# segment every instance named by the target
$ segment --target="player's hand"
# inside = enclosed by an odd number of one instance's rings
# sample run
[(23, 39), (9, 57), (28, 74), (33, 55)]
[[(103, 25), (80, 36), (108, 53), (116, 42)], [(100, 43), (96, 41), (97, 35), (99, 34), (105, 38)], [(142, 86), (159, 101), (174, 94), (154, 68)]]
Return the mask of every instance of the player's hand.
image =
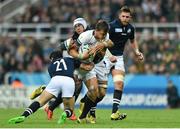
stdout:
[(90, 57), (89, 52), (90, 51), (87, 51), (83, 53), (82, 58), (81, 60), (85, 60), (89, 58)]
[(109, 60), (113, 63), (117, 62), (117, 57), (115, 56), (111, 56), (110, 58), (109, 56)]
[(140, 51), (136, 51), (135, 54), (137, 57), (139, 61), (144, 61), (144, 57), (142, 53)]
[(91, 47), (89, 51), (89, 55), (93, 55), (95, 58), (96, 53), (97, 53), (103, 49), (104, 49), (105, 45), (103, 43), (99, 43), (95, 46)]
[(94, 65), (94, 63), (84, 64), (86, 63), (81, 63), (81, 64), (80, 68), (84, 70), (89, 71), (93, 69)]

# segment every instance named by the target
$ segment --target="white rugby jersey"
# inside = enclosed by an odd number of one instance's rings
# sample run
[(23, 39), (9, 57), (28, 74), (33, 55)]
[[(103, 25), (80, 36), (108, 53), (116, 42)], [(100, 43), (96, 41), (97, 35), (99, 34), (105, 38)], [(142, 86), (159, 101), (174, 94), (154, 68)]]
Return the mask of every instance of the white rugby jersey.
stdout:
[[(89, 48), (90, 47), (96, 45), (96, 44), (98, 41), (94, 36), (94, 30), (88, 30), (88, 31), (81, 33), (77, 40), (77, 42), (80, 47), (79, 48), (79, 52), (83, 52), (83, 49), (86, 48), (87, 44)], [(82, 61), (82, 62), (87, 63), (94, 61), (93, 60), (93, 59), (91, 56), (90, 58)], [(109, 35), (108, 32), (104, 40), (101, 41), (107, 41), (109, 39)]]
[[(95, 44), (99, 41), (97, 40), (96, 40), (93, 34), (94, 32), (94, 30), (88, 30), (88, 31), (81, 33), (77, 40), (79, 46), (82, 46), (88, 44), (90, 46), (96, 45)], [(109, 38), (109, 34), (108, 32), (104, 40), (105, 41), (107, 41)]]

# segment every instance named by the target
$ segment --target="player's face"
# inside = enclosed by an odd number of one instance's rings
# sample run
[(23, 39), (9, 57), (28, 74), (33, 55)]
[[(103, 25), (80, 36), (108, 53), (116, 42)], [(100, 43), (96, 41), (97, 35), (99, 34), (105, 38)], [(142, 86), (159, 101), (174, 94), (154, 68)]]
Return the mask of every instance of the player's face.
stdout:
[(107, 33), (106, 33), (102, 30), (95, 30), (94, 36), (96, 39), (97, 40), (101, 40), (105, 39), (105, 37)]
[(131, 16), (130, 13), (126, 12), (122, 12), (119, 14), (119, 18), (121, 22), (123, 25), (127, 25), (130, 21), (131, 20)]
[(82, 34), (80, 33), (84, 32), (84, 28), (82, 24), (77, 24), (74, 26), (75, 32), (77, 32), (78, 34)]

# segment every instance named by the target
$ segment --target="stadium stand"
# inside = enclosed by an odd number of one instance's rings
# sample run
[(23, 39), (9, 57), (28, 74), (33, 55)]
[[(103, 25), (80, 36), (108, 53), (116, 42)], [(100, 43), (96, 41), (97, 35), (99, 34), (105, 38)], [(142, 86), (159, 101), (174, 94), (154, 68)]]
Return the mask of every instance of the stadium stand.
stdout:
[[(124, 4), (128, 5), (134, 9), (134, 20), (137, 30), (137, 37), (140, 44), (140, 48), (145, 56), (145, 64), (139, 64), (138, 65), (130, 48), (125, 51), (125, 59), (127, 71), (128, 73), (143, 74), (180, 74), (180, 69), (177, 68), (180, 66), (180, 25), (177, 23), (180, 22), (180, 0), (169, 1), (171, 0), (127, 0), (129, 1), (121, 0), (91, 0), (87, 1), (81, 0), (41, 0), (28, 5), (23, 12), (12, 17), (7, 24), (2, 15), (0, 15), (0, 33), (1, 31), (0, 40), (0, 84), (3, 84), (6, 73), (11, 72), (26, 72), (31, 73), (35, 72), (38, 73), (46, 71), (46, 67), (49, 61), (48, 58), (48, 54), (58, 45), (53, 43), (58, 40), (63, 40), (71, 34), (71, 22), (77, 17), (84, 17), (93, 26), (96, 21), (102, 18), (108, 21), (114, 19), (119, 8)], [(1, 4), (6, 1), (0, 0)], [(56, 33), (56, 37), (51, 37), (55, 35)], [(59, 24), (63, 22), (63, 25)], [(166, 2), (167, 4), (162, 4)]]

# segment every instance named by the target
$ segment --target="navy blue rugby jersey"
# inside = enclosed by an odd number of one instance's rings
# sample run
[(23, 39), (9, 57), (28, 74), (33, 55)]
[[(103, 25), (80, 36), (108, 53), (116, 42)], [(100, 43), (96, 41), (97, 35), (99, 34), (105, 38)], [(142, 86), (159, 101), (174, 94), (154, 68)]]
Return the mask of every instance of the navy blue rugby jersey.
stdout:
[(121, 25), (123, 24), (119, 21), (121, 20), (116, 19), (118, 20), (115, 20), (110, 23), (109, 38), (111, 39), (114, 44), (115, 45), (111, 48), (109, 48), (110, 52), (114, 55), (119, 56), (123, 55), (124, 48), (126, 43), (128, 40), (128, 39), (132, 40), (136, 37), (134, 36), (135, 32), (135, 28), (130, 24), (126, 25), (127, 26)]
[(73, 59), (75, 58), (65, 57), (64, 58), (60, 58), (55, 60), (49, 65), (48, 70), (49, 74), (51, 77), (51, 78), (55, 76), (67, 76), (73, 78), (73, 73), (76, 68), (79, 68), (80, 64), (80, 61), (78, 60)]

